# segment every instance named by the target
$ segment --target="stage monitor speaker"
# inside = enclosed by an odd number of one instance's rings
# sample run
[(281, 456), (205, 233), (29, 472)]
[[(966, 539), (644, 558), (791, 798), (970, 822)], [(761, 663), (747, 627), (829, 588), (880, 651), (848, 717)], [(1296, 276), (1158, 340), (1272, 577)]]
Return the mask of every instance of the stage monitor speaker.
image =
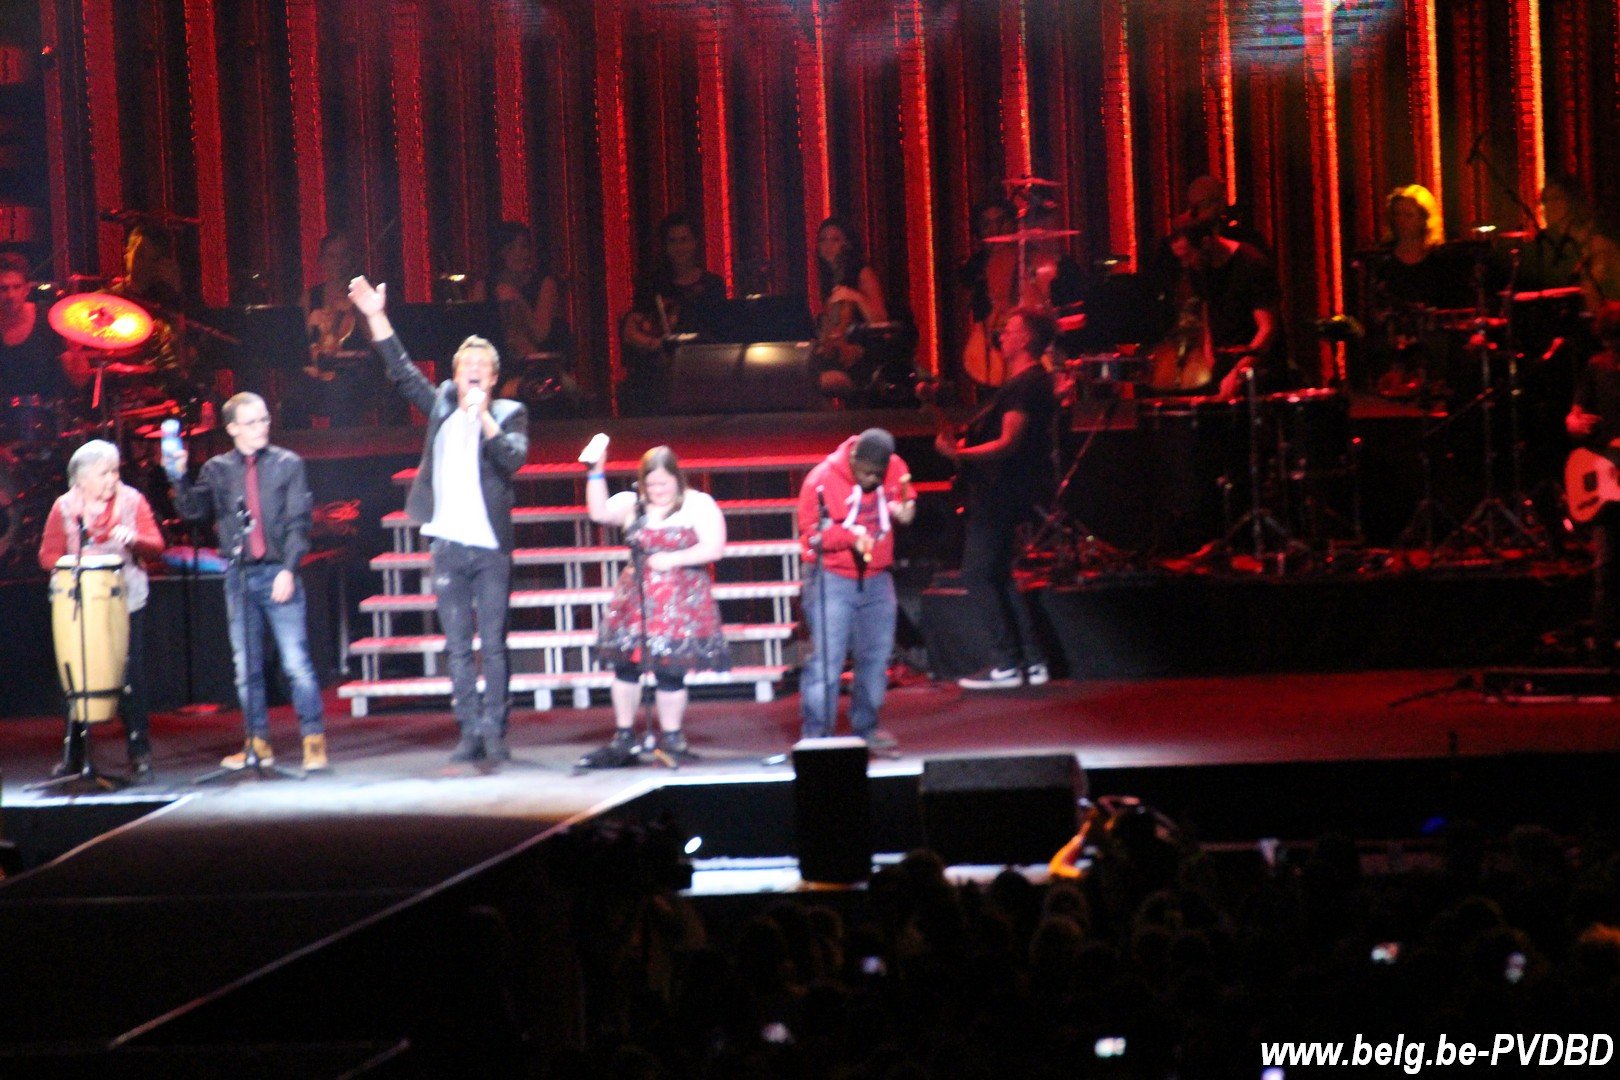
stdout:
[(802, 739), (792, 749), (796, 846), (801, 878), (808, 883), (851, 884), (868, 879), (872, 862), (871, 803), (867, 779), (868, 747), (862, 739), (849, 737)]
[(822, 402), (811, 367), (811, 342), (767, 342), (751, 344), (683, 344), (676, 349), (671, 363), (669, 403), (670, 412), (686, 414), (735, 413), (773, 411), (809, 411), (821, 408)]
[(1041, 754), (991, 757), (925, 759), (919, 787), (925, 844), (952, 865), (1045, 864), (1078, 829), (1078, 802), (1086, 793), (1085, 773), (1076, 754)]

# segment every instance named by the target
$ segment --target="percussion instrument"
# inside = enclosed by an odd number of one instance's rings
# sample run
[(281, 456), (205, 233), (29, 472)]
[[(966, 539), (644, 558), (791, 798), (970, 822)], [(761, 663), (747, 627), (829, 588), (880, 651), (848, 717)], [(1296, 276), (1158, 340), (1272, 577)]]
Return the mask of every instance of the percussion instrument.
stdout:
[(95, 292), (67, 296), (53, 305), (48, 314), (49, 324), (65, 340), (73, 344), (96, 349), (117, 350), (132, 348), (143, 344), (153, 333), (153, 320), (146, 310), (134, 302), (110, 293)]
[(1315, 388), (1271, 394), (1265, 402), (1276, 428), (1279, 467), (1287, 480), (1295, 482), (1347, 475), (1351, 469), (1350, 403), (1348, 395), (1336, 389)]
[(59, 677), (70, 704), (72, 722), (91, 724), (109, 721), (116, 713), (124, 684), (130, 625), (123, 575), (123, 559), (117, 555), (85, 555), (82, 560), (70, 555), (58, 560), (49, 582), (54, 643)]
[(1224, 531), (1226, 515), (1225, 495), (1240, 486), (1246, 487), (1248, 448), (1248, 412), (1244, 402), (1213, 396), (1190, 396), (1138, 401), (1138, 425), (1147, 432), (1154, 451), (1157, 497), (1162, 516), (1155, 529), (1159, 545), (1169, 550), (1190, 550)]
[(0, 430), (7, 441), (39, 445), (53, 443), (60, 435), (60, 405), (55, 399), (36, 394), (15, 395), (5, 399), (5, 413), (0, 418)]

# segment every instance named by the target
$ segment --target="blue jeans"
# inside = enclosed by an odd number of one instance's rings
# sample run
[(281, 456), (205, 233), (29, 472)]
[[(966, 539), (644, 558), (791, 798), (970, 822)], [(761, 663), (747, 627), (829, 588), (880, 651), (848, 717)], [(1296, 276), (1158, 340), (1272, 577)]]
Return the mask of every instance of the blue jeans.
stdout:
[(279, 563), (228, 567), (225, 584), (230, 638), (234, 659), (237, 690), (248, 735), (268, 738), (268, 720), (265, 678), (265, 625), (274, 635), (283, 673), (288, 680), (302, 735), (322, 734), (324, 730), (321, 693), (309, 652), (306, 622), (306, 595), (302, 581), (295, 575), (294, 596), (283, 604), (271, 600), (272, 582), (281, 568)]
[[(509, 667), (506, 644), (512, 560), (508, 553), (434, 538), (431, 547), (438, 615), (445, 633), (455, 716), (463, 734), (480, 728), (506, 733), (508, 714)], [(481, 697), (477, 688), (478, 668), (473, 649), (475, 615), (481, 646), (485, 689)]]
[[(811, 650), (800, 676), (802, 736), (808, 738), (831, 736), (836, 726), (838, 681), (846, 658), (853, 648), (854, 674), (849, 722), (854, 733), (865, 738), (875, 731), (887, 684), (887, 667), (893, 646), (898, 609), (892, 575), (886, 570), (868, 574), (862, 582), (816, 569), (805, 579), (801, 597), (809, 632)], [(823, 620), (823, 589), (826, 616)]]

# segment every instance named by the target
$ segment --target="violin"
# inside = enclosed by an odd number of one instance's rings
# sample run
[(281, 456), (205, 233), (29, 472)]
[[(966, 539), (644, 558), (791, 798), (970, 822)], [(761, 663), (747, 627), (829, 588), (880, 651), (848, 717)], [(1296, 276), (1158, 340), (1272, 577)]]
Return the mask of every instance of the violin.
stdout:
[(812, 349), (812, 356), (826, 367), (848, 371), (864, 356), (864, 348), (847, 340), (848, 331), (856, 324), (860, 315), (859, 307), (854, 300), (839, 300), (826, 303), (818, 321), (816, 341)]

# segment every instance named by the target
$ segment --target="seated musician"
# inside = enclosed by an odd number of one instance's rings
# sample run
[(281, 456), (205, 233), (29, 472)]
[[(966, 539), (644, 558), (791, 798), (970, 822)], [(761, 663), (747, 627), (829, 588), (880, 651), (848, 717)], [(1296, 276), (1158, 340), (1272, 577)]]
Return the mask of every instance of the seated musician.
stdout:
[(30, 298), (29, 265), (24, 257), (14, 252), (0, 253), (0, 400), (1, 405), (16, 397), (37, 397), (43, 402), (53, 402), (64, 397), (68, 389), (62, 358), (66, 346), (50, 326), (46, 315)]
[[(1565, 420), (1566, 431), (1577, 444), (1613, 459), (1620, 457), (1620, 301), (1606, 301), (1595, 317), (1594, 331), (1603, 348), (1591, 356), (1577, 379), (1573, 401)], [(1616, 637), (1620, 630), (1620, 511), (1612, 504), (1603, 507), (1594, 519), (1593, 630), (1594, 658), (1600, 665), (1614, 667), (1616, 659)]]
[(1221, 235), (1214, 220), (1199, 221), (1183, 216), (1171, 236), (1171, 250), (1183, 272), (1178, 288), (1184, 309), (1195, 309), (1203, 315), (1205, 336), (1213, 352), (1213, 381), (1221, 397), (1236, 398), (1244, 393), (1244, 375), (1253, 369), (1259, 390), (1271, 390), (1283, 381), (1285, 363), (1281, 346), (1280, 290), (1271, 261), (1256, 247)]
[(578, 382), (568, 364), (569, 340), (562, 307), (560, 282), (542, 260), (528, 225), (506, 220), (497, 227), (490, 243), (491, 267), (487, 279), (476, 284), (471, 293), (473, 301), (492, 301), (498, 306), (502, 332), (498, 347), (503, 360), (504, 380), (498, 391), (500, 396), (523, 400), (532, 408), (544, 402), (560, 401), (577, 408), (580, 394)]
[(1579, 286), (1587, 310), (1595, 315), (1606, 301), (1620, 300), (1620, 248), (1582, 184), (1572, 176), (1549, 177), (1540, 199), (1544, 226), (1522, 254), (1516, 284), (1523, 289), (1542, 289)]
[(820, 224), (817, 236), (817, 269), (821, 307), (817, 324), (817, 340), (813, 356), (822, 393), (846, 403), (859, 398), (874, 371), (864, 348), (850, 340), (849, 331), (858, 325), (889, 321), (880, 283), (874, 270), (865, 262), (858, 239), (852, 227), (840, 217), (829, 217)]
[(724, 279), (706, 269), (702, 257), (702, 241), (696, 226), (686, 214), (677, 211), (666, 216), (656, 230), (658, 245), (653, 269), (637, 282), (631, 310), (622, 318), (621, 329), (626, 373), (622, 404), (628, 413), (646, 415), (662, 411), (668, 400), (670, 350), (665, 347), (677, 333), (700, 332), (712, 323), (712, 313), (727, 297)]
[(348, 297), (348, 284), (360, 271), (358, 255), (349, 233), (337, 229), (321, 239), (319, 253), (322, 280), (307, 287), (302, 297), (309, 348), (308, 362), (291, 376), (282, 393), (279, 424), (288, 429), (308, 428), (321, 421), (334, 427), (358, 425), (379, 403), (374, 387), (381, 381), (362, 323)]
[(1386, 396), (1399, 397), (1417, 394), (1435, 373), (1432, 368), (1444, 357), (1433, 356), (1429, 340), (1433, 311), (1467, 308), (1475, 301), (1471, 295), (1472, 267), (1446, 250), (1441, 207), (1426, 187), (1414, 184), (1396, 188), (1387, 196), (1385, 243), (1368, 266), (1369, 315), (1376, 335), (1376, 348), (1384, 353), (1377, 389)]

